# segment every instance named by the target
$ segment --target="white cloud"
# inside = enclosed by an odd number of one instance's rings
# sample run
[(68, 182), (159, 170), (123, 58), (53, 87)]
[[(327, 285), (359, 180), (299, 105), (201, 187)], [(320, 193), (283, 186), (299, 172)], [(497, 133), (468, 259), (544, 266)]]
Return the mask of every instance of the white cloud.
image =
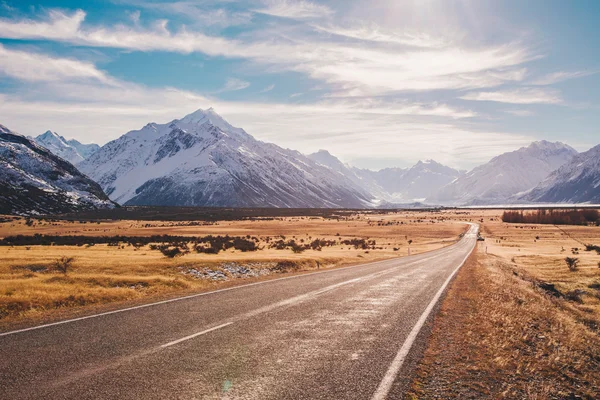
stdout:
[(521, 109), (517, 109), (513, 110), (505, 110), (504, 112), (509, 114), (521, 117), (525, 117), (534, 116), (535, 114), (533, 111)]
[(335, 35), (358, 40), (396, 44), (407, 46), (425, 48), (441, 48), (452, 44), (446, 38), (440, 37), (433, 37), (427, 33), (417, 32), (408, 32), (400, 33), (387, 31), (374, 24), (368, 25), (361, 24), (357, 26), (346, 27), (331, 25), (313, 25), (317, 29)]
[(471, 92), (461, 97), (461, 99), (468, 100), (498, 102), (516, 104), (559, 104), (564, 103), (559, 92), (555, 90), (532, 88), (521, 88), (519, 89), (489, 92)]
[(242, 90), (248, 88), (250, 85), (250, 83), (237, 78), (229, 78), (226, 82), (222, 89), (219, 90), (218, 93), (234, 91)]
[(259, 93), (266, 93), (272, 91), (275, 87), (276, 85), (274, 84), (272, 84), (259, 91)]
[(493, 87), (503, 83), (522, 80), (525, 71), (520, 65), (535, 58), (525, 47), (518, 43), (484, 47), (464, 47), (454, 44), (439, 48), (413, 49), (338, 42), (319, 37), (296, 37), (292, 36), (259, 38), (245, 37), (244, 41), (206, 35), (181, 28), (178, 32), (171, 32), (166, 21), (158, 21), (153, 29), (120, 25), (109, 27), (82, 27), (86, 15), (81, 11), (68, 15), (52, 10), (47, 21), (22, 21), (0, 20), (0, 37), (18, 39), (43, 38), (88, 46), (107, 47), (144, 51), (158, 50), (184, 53), (199, 52), (212, 56), (247, 59), (261, 65), (267, 64), (279, 69), (302, 72), (313, 78), (335, 85), (341, 85), (359, 88), (365, 93), (375, 94), (398, 91), (424, 91), (442, 89), (471, 89)]
[(265, 0), (263, 8), (254, 9), (255, 12), (268, 15), (296, 19), (309, 19), (327, 17), (333, 14), (333, 10), (326, 6), (303, 0)]
[(550, 85), (571, 79), (573, 79), (588, 76), (598, 72), (586, 71), (572, 71), (574, 72), (559, 71), (542, 76), (538, 78), (531, 82), (532, 85), (539, 85), (541, 86), (546, 85)]
[(71, 59), (53, 57), (42, 54), (8, 49), (0, 43), (0, 74), (25, 81), (33, 82), (56, 81), (63, 81), (79, 79), (92, 79), (107, 84), (113, 84), (115, 81), (107, 77), (105, 73), (97, 69), (94, 64)]

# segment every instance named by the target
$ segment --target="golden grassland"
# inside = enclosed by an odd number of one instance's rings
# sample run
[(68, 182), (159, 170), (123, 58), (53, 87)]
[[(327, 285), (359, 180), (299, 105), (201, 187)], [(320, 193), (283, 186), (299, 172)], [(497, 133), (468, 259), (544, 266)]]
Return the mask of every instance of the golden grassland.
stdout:
[[(585, 251), (585, 244), (600, 244), (600, 227), (515, 224), (502, 224), (499, 211), (473, 211), (470, 217), (479, 221), (486, 240), (478, 244), (477, 250), (452, 284), (435, 320), (428, 347), (416, 373), (408, 399), (426, 399), (443, 397), (461, 399), (503, 398), (554, 399), (600, 399), (600, 282), (599, 253)], [(566, 256), (580, 258), (580, 268), (571, 272), (564, 260)]]
[[(318, 268), (330, 268), (407, 255), (410, 241), (411, 255), (449, 245), (456, 242), (466, 227), (441, 212), (405, 212), (405, 213), (357, 214), (340, 220), (317, 217), (291, 217), (259, 220), (219, 221), (214, 223), (154, 221), (123, 221), (81, 222), (32, 220), (29, 226), (23, 218), (0, 223), (0, 237), (21, 234), (108, 236), (145, 236), (165, 234), (198, 237), (209, 235), (251, 236), (258, 237), (260, 250), (252, 252), (229, 250), (214, 254), (197, 253), (193, 251), (181, 257), (170, 259), (148, 246), (136, 248), (125, 243), (115, 246), (100, 244), (92, 246), (26, 246), (0, 247), (0, 323), (10, 323), (43, 317), (67, 310), (80, 310), (85, 306), (152, 298), (192, 291), (200, 291), (276, 277), (280, 273), (297, 273)], [(376, 241), (376, 249), (362, 250), (344, 244), (296, 253), (289, 250), (268, 249), (267, 239), (281, 236), (301, 242), (316, 239), (332, 240), (362, 238)], [(208, 268), (215, 271), (224, 271), (223, 266), (231, 262), (259, 271), (280, 262), (287, 267), (278, 273), (240, 278), (230, 277), (226, 280), (200, 279), (184, 272), (194, 269)], [(57, 271), (53, 264), (63, 256), (74, 258), (73, 263), (66, 274)]]
[[(553, 285), (557, 291), (556, 295), (564, 298), (558, 305), (575, 316), (581, 322), (600, 332), (600, 255), (595, 251), (585, 251), (585, 244), (600, 245), (600, 226), (565, 226), (522, 224), (506, 224), (497, 219), (490, 222), (489, 218), (482, 226), (482, 232), (487, 239), (485, 243), (488, 254), (500, 257), (511, 265), (516, 273), (524, 279), (536, 284), (544, 283)], [(579, 268), (575, 271), (570, 271), (565, 261), (566, 256), (579, 259)]]
[(428, 347), (417, 369), (411, 390), (407, 393), (406, 399), (547, 399), (599, 399), (600, 393), (600, 336), (557, 305), (556, 301), (513, 272), (514, 266), (496, 255), (485, 255), (485, 248), (481, 247), (463, 268), (451, 286), (435, 320)]

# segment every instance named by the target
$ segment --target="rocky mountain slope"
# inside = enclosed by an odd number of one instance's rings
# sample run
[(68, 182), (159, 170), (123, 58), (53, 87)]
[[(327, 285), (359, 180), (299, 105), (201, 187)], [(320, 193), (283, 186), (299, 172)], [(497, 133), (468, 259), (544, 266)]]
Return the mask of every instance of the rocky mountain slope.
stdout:
[(112, 199), (122, 204), (136, 205), (203, 206), (234, 207), (370, 207), (372, 198), (368, 192), (351, 180), (339, 173), (316, 162), (300, 153), (256, 140), (242, 129), (231, 126), (212, 109), (197, 111), (181, 119), (164, 124), (151, 123), (139, 130), (130, 132), (104, 146), (90, 157), (79, 164), (80, 169), (98, 182)]
[(515, 151), (502, 154), (494, 158), (489, 162), (476, 168), (442, 188), (438, 193), (427, 198), (427, 202), (431, 204), (458, 205), (472, 205), (501, 204), (509, 202), (511, 198), (536, 186), (551, 173), (572, 159), (578, 152), (571, 147), (559, 142), (553, 143), (545, 141), (539, 141)]
[(66, 160), (75, 165), (87, 158), (101, 147), (96, 144), (83, 144), (74, 139), (68, 140), (54, 132), (50, 131), (50, 130), (34, 138), (35, 142), (51, 151), (54, 154)]
[(572, 160), (555, 171), (547, 178), (535, 188), (521, 197), (522, 200), (537, 202), (552, 203), (585, 203), (600, 204), (600, 144), (586, 152), (576, 155)]
[(0, 125), (0, 213), (7, 214), (50, 214), (110, 207), (114, 207), (114, 203), (109, 200), (99, 185), (81, 173), (70, 163), (55, 155), (45, 148), (38, 145), (31, 140)]

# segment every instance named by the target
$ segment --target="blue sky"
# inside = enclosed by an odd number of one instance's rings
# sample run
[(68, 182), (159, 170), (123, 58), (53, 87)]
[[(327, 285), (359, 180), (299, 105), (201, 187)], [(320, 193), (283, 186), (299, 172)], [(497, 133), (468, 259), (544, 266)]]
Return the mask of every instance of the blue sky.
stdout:
[(25, 135), (37, 135), (51, 128), (66, 137), (102, 144), (149, 122), (167, 122), (199, 109), (212, 107), (232, 124), (242, 127), (257, 138), (307, 153), (324, 148), (350, 164), (374, 169), (390, 166), (408, 166), (420, 159), (431, 159), (466, 170), (497, 155), (540, 139), (565, 142), (582, 151), (600, 143), (600, 1), (518, 0), (390, 0), (356, 1), (262, 0), (238, 1), (181, 0), (46, 1), (0, 0), (0, 123)]

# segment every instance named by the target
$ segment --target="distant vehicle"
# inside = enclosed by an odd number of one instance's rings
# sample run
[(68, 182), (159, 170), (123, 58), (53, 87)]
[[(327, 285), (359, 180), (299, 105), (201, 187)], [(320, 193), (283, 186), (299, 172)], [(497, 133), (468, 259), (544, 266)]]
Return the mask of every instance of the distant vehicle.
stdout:
[(485, 238), (480, 235), (478, 235), (477, 240), (478, 241), (485, 241)]

